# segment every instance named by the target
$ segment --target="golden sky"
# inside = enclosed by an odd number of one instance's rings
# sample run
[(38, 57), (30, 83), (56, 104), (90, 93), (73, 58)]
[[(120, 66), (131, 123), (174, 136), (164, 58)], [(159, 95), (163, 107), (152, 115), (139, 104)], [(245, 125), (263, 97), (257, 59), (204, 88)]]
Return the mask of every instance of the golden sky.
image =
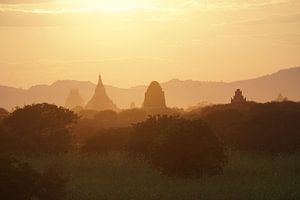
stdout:
[(25, 88), (37, 84), (49, 84), (56, 80), (69, 79), (97, 81), (98, 73), (102, 73), (105, 83), (121, 87), (128, 87), (140, 84), (147, 84), (152, 80), (164, 81), (173, 78), (215, 81), (229, 81), (241, 79), (246, 79), (274, 72), (282, 68), (286, 68), (300, 65), (300, 0), (144, 0), (0, 0), (0, 85), (16, 86)]

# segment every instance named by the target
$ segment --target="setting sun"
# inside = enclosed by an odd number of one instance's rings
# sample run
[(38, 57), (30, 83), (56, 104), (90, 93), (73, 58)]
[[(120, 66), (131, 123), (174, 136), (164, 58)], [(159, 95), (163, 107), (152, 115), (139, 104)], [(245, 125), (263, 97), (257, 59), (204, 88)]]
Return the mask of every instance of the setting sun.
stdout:
[(77, 3), (80, 8), (90, 8), (90, 9), (95, 11), (98, 10), (103, 10), (116, 12), (129, 11), (143, 6), (143, 4), (139, 3), (142, 1), (136, 0), (104, 0), (100, 1), (94, 0), (79, 0), (81, 1), (76, 1), (73, 3)]
[(300, 0), (0, 0), (0, 200), (201, 200), (286, 200), (300, 199)]

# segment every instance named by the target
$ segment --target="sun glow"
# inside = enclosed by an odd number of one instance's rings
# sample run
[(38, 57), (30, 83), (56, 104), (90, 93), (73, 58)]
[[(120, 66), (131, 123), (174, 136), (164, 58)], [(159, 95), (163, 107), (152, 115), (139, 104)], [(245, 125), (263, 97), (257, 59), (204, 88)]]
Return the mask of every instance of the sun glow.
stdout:
[(117, 12), (121, 12), (135, 10), (141, 8), (153, 8), (154, 6), (149, 4), (147, 1), (135, 0), (89, 0), (79, 0), (75, 2), (77, 3), (77, 5), (81, 8), (89, 8), (95, 10), (101, 10)]

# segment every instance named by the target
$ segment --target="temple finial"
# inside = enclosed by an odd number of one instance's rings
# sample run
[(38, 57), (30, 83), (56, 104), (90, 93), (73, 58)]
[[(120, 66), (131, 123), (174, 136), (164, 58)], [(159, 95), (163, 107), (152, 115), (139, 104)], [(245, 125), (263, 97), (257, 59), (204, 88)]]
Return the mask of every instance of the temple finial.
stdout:
[(100, 74), (99, 72), (99, 75), (98, 84), (102, 84), (101, 72)]

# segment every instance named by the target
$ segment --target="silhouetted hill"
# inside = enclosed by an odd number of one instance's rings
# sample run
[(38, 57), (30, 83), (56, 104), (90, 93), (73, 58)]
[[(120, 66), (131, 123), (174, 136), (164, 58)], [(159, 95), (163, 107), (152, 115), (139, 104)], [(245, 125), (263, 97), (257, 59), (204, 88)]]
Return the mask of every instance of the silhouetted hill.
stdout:
[[(229, 82), (208, 82), (187, 80), (183, 81), (174, 79), (160, 84), (165, 92), (167, 105), (173, 107), (186, 107), (195, 105), (199, 102), (206, 101), (214, 103), (226, 103), (230, 102), (230, 98), (234, 95), (234, 91), (238, 88), (242, 89), (243, 93), (248, 100), (263, 102), (272, 101), (281, 93), (286, 96), (291, 100), (300, 101), (300, 67), (287, 69), (281, 70), (273, 74), (268, 75), (252, 79)], [(71, 88), (78, 88), (83, 98), (86, 102), (92, 97), (96, 85), (88, 81), (61, 80), (49, 85), (40, 85), (34, 86), (26, 90), (12, 87), (0, 86), (0, 106), (8, 109), (26, 104), (45, 102), (58, 104), (59, 105), (64, 105), (65, 100)], [(131, 102), (135, 102), (137, 106), (141, 106), (147, 86), (139, 86), (128, 88), (119, 88), (106, 85), (107, 94), (116, 104), (119, 108), (129, 108)]]

